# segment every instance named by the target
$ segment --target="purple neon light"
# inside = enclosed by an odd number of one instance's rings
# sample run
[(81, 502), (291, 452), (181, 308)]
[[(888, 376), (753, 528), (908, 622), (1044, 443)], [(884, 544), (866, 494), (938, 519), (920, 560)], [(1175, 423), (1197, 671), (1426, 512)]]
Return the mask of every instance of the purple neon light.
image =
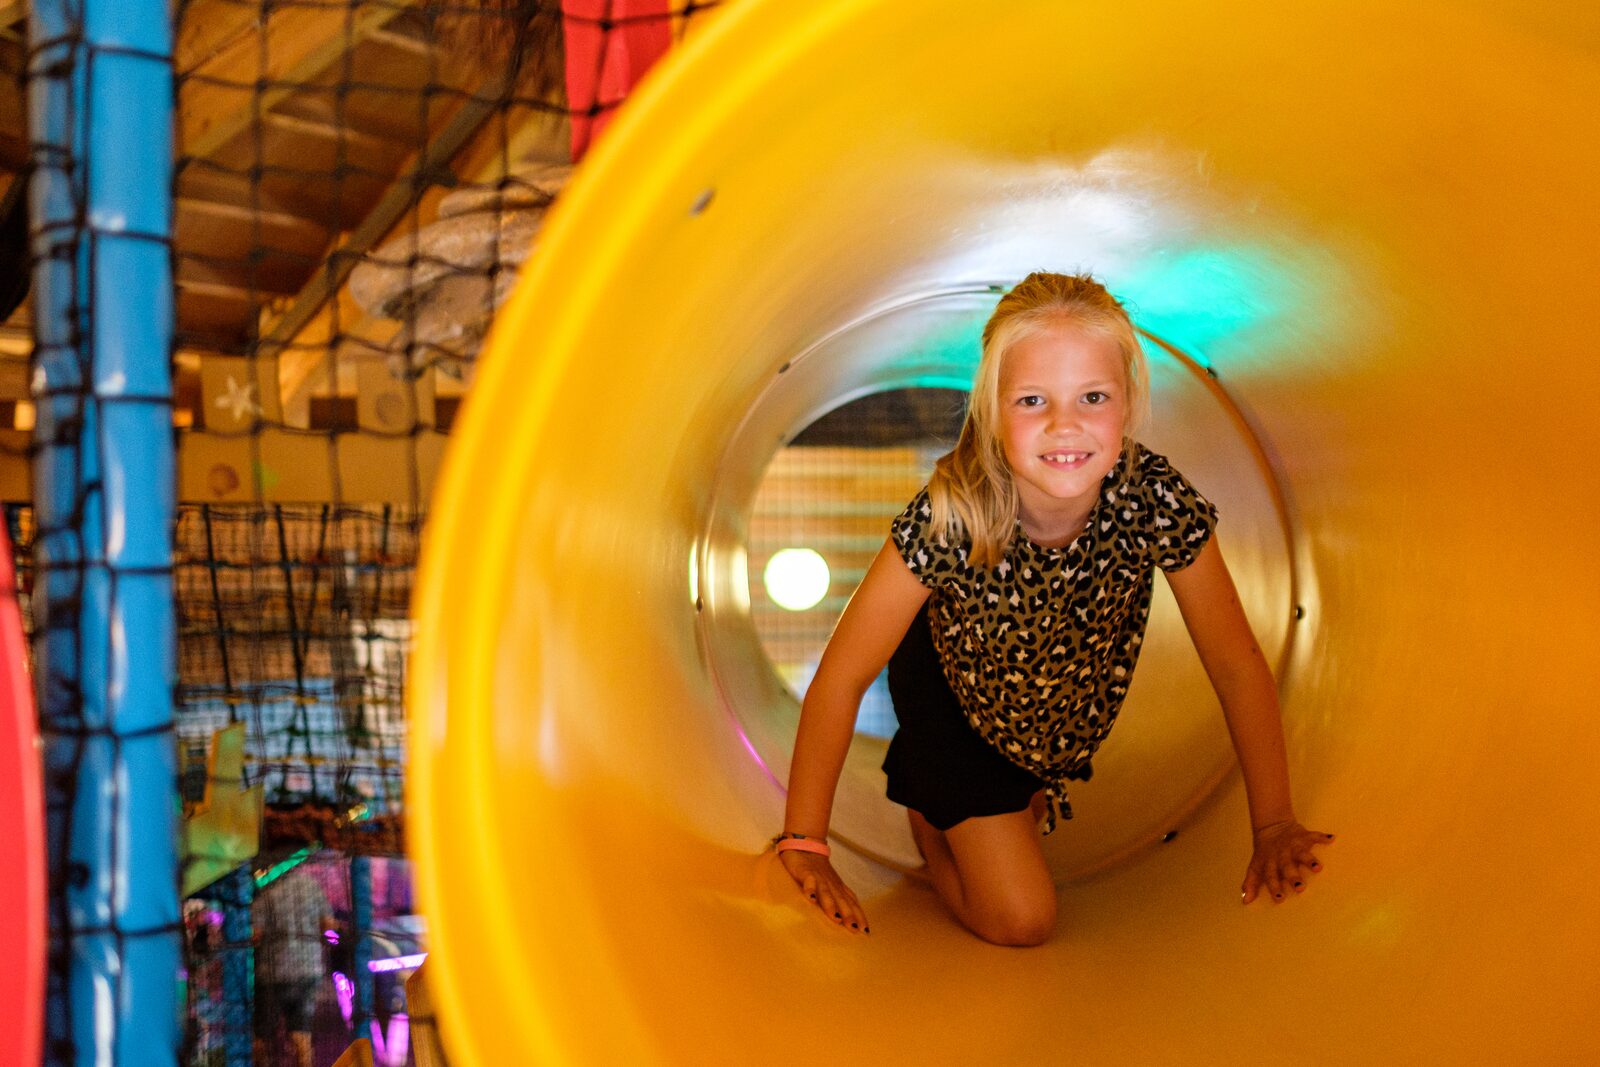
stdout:
[(344, 973), (335, 971), (332, 975), (337, 1001), (346, 1026), (352, 1025), (355, 991), (353, 983)]
[(404, 1067), (406, 1061), (409, 1042), (409, 1017), (403, 1013), (398, 1013), (390, 1017), (387, 1035), (381, 1032), (377, 1020), (370, 1021), (370, 1029), (375, 1060), (387, 1067)]
[(369, 961), (367, 965), (370, 971), (374, 973), (383, 973), (416, 968), (426, 959), (427, 953), (419, 953), (403, 956)]

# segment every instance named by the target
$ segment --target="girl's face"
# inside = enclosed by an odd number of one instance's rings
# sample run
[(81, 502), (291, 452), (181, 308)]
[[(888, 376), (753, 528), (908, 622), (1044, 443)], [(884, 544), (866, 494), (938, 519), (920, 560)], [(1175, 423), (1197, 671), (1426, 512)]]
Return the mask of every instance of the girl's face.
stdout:
[(1115, 339), (1070, 322), (1050, 323), (1013, 343), (1003, 357), (999, 381), (999, 437), (1018, 490), (1023, 521), (1034, 536), (1075, 536), (1094, 504), (1102, 482), (1119, 459), (1128, 412), (1128, 391), (1122, 357)]

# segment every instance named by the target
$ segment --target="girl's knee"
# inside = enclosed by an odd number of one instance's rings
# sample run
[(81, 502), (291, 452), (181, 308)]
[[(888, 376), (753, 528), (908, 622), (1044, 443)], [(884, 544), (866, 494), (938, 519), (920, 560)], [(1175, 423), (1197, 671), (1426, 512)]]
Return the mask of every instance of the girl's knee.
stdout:
[(1013, 901), (984, 915), (976, 916), (975, 931), (980, 937), (995, 944), (1013, 947), (1031, 947), (1043, 944), (1053, 936), (1057, 919), (1057, 904), (1053, 895), (1042, 899)]

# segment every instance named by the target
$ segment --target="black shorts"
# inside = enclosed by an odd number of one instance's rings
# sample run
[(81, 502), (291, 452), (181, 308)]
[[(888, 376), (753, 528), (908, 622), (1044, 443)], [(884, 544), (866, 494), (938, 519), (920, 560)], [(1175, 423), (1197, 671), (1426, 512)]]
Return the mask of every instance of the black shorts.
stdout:
[(889, 688), (899, 725), (881, 767), (888, 775), (887, 796), (892, 801), (920, 812), (934, 828), (944, 831), (970, 817), (1003, 814), (1027, 809), (1034, 794), (1046, 785), (1038, 776), (1009, 761), (969, 725), (959, 702), (946, 681), (931, 634), (927, 610), (920, 611), (888, 664)]
[(312, 1032), (319, 982), (319, 977), (281, 981), (256, 981), (255, 1035), (264, 1040), (271, 1040), (277, 1037), (279, 1026), (287, 1034)]

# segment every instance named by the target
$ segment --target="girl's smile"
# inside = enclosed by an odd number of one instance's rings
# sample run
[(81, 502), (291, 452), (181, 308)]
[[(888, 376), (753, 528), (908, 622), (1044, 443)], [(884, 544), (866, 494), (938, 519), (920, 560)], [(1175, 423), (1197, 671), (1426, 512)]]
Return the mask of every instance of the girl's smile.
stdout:
[(1068, 321), (1048, 324), (1016, 341), (1005, 354), (1000, 373), (998, 433), (1019, 494), (1021, 518), (1028, 536), (1047, 544), (1070, 542), (1081, 529), (1095, 503), (1102, 482), (1120, 457), (1127, 417), (1127, 390), (1122, 358), (1115, 338)]

